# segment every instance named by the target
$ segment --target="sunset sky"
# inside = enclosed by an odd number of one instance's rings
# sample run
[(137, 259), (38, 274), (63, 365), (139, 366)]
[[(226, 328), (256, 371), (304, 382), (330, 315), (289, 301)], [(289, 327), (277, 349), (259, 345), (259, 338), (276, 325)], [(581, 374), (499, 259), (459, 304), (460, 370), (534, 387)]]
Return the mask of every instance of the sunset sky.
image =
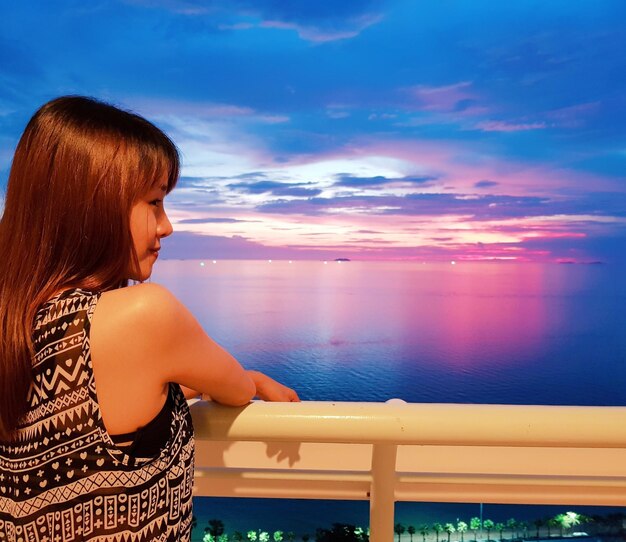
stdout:
[(176, 233), (162, 244), (164, 258), (324, 258), (436, 260), (506, 260), (564, 262), (626, 262), (626, 3), (621, 0), (515, 0), (293, 1), (109, 0), (2, 2), (0, 49), (0, 189), (5, 188), (14, 147), (30, 115), (44, 102), (63, 93), (95, 96), (144, 115), (166, 131), (180, 148), (184, 164), (178, 187), (165, 201)]

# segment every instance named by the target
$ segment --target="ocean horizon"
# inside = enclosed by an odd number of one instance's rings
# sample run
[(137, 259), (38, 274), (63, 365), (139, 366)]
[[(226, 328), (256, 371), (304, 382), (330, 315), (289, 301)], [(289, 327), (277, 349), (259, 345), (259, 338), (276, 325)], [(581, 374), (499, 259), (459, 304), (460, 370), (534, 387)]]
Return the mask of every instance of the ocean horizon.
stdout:
[(396, 397), (411, 402), (488, 403), (626, 406), (626, 332), (626, 268), (613, 265), (570, 265), (523, 263), (476, 263), (352, 262), (237, 260), (163, 260), (156, 265), (152, 280), (167, 287), (193, 312), (209, 335), (233, 354), (245, 367), (261, 370), (295, 388), (304, 400), (381, 401)]

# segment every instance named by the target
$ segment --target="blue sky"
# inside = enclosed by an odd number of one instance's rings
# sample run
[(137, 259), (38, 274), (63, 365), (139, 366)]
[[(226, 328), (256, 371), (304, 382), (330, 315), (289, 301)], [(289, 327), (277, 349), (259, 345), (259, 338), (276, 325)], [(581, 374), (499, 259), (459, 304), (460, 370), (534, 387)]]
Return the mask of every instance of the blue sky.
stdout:
[(39, 104), (62, 94), (89, 94), (143, 114), (170, 134), (183, 154), (182, 179), (166, 203), (177, 233), (164, 244), (164, 257), (277, 258), (432, 259), (607, 262), (626, 260), (626, 57), (626, 3), (619, 1), (451, 1), (205, 1), (159, 0), (26, 2), (0, 6), (4, 32), (0, 40), (0, 187), (5, 187), (13, 149), (27, 121)]

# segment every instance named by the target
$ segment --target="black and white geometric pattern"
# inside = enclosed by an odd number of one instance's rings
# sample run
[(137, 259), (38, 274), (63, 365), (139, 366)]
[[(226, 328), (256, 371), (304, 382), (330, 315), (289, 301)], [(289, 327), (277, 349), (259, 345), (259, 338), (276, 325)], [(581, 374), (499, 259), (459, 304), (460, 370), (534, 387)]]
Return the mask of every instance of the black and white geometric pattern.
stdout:
[(0, 542), (157, 541), (185, 541), (190, 539), (194, 450), (193, 429), (189, 409), (179, 384), (170, 384), (169, 392), (174, 406), (169, 439), (157, 457), (139, 458), (128, 455), (114, 444), (104, 426), (98, 404), (91, 361), (89, 335), (92, 316), (100, 295), (80, 289), (66, 290), (42, 306), (36, 317), (33, 337), (36, 354), (33, 361), (33, 380), (28, 396), (29, 409), (18, 425), (17, 438), (10, 443), (0, 441)]

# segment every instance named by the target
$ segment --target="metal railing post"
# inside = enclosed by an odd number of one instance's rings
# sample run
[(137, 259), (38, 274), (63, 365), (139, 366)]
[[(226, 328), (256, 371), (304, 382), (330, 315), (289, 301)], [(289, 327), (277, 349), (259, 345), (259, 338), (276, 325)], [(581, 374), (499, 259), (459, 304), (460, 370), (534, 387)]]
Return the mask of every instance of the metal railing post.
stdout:
[(397, 446), (392, 444), (375, 444), (373, 448), (371, 474), (372, 478), (370, 494), (370, 542), (393, 542), (394, 534), (394, 516), (396, 473), (396, 466)]

